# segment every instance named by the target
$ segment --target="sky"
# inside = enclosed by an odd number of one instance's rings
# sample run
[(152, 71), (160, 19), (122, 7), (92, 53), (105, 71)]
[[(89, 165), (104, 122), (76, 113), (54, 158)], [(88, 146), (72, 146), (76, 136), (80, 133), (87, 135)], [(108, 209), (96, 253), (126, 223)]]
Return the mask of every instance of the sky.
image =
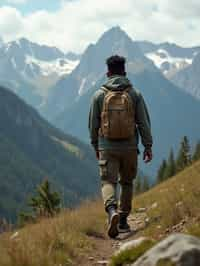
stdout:
[(167, 41), (176, 43), (183, 46), (189, 46), (200, 45), (200, 0), (117, 0), (0, 0), (0, 36), (5, 41), (11, 41), (23, 37), (27, 38), (31, 41), (57, 47), (64, 51), (72, 51), (82, 53), (90, 43), (95, 43), (102, 33), (114, 26), (119, 26), (129, 34), (129, 36), (135, 40), (146, 40), (158, 43)]

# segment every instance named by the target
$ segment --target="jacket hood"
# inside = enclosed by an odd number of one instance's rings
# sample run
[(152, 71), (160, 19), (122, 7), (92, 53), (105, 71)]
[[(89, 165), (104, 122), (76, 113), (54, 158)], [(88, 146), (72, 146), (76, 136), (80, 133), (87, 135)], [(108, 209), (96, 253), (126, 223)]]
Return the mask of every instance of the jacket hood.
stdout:
[(124, 76), (115, 75), (110, 77), (109, 76), (108, 80), (103, 86), (110, 90), (123, 90), (128, 87), (132, 85), (131, 84), (129, 80)]

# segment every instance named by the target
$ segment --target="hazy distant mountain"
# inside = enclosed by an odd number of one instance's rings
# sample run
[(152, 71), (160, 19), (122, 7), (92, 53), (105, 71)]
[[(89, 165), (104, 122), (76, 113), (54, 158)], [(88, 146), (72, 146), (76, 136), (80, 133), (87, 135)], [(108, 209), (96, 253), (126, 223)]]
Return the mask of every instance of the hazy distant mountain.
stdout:
[(4, 44), (4, 42), (1, 36), (0, 37), (0, 49)]
[(97, 165), (94, 159), (94, 155), (87, 145), (68, 135), (64, 134), (40, 117), (38, 113), (32, 108), (7, 89), (0, 87), (0, 181), (0, 217), (15, 218), (17, 213), (26, 203), (27, 199), (42, 179), (47, 178), (53, 183), (55, 189), (59, 190), (67, 206), (71, 206), (88, 197), (96, 196), (98, 187)]
[(173, 43), (167, 43), (169, 42), (158, 44), (154, 44), (150, 42), (144, 41), (137, 41), (138, 45), (145, 55), (154, 62), (154, 63), (162, 72), (167, 78), (172, 78), (176, 73), (190, 65), (191, 65), (194, 58), (199, 51), (200, 53), (200, 47), (196, 47), (186, 48), (179, 46)]
[(79, 62), (79, 56), (72, 53), (66, 55), (58, 49), (54, 47), (49, 47), (45, 45), (41, 45), (31, 42), (24, 38), (15, 41), (7, 43), (0, 47), (0, 84), (5, 85), (12, 88), (15, 92), (29, 103), (36, 107), (38, 107), (45, 102), (47, 96), (48, 96), (50, 88), (62, 77), (70, 73)]
[(198, 53), (195, 57), (192, 64), (187, 67), (181, 71), (180, 71), (175, 75), (172, 78), (173, 83), (177, 85), (181, 88), (195, 97), (199, 99), (200, 99), (200, 53)]

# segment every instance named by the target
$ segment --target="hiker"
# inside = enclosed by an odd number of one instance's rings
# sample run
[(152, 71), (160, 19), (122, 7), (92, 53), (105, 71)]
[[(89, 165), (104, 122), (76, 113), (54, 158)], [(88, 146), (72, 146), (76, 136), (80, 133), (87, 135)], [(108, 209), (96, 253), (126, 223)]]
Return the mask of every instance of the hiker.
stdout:
[[(91, 142), (95, 150), (98, 161), (102, 185), (102, 196), (104, 201), (105, 209), (108, 214), (108, 234), (111, 238), (115, 238), (120, 233), (130, 232), (130, 228), (127, 219), (131, 211), (133, 188), (133, 181), (136, 177), (137, 171), (138, 143), (140, 134), (144, 150), (143, 158), (146, 163), (152, 161), (152, 138), (150, 124), (150, 120), (146, 105), (142, 96), (132, 85), (126, 76), (125, 67), (126, 58), (116, 55), (109, 58), (106, 61), (108, 69), (107, 75), (108, 80), (93, 96), (90, 108), (89, 121), (89, 127)], [(120, 184), (119, 209), (118, 206), (117, 193), (118, 175)]]

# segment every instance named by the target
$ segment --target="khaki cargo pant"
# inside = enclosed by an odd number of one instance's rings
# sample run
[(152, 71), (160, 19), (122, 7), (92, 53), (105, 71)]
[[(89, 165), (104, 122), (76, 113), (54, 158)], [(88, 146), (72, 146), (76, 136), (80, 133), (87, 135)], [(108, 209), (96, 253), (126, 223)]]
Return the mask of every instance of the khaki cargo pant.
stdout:
[(118, 206), (117, 191), (117, 184), (120, 183), (119, 207), (119, 213), (122, 213), (128, 216), (131, 210), (132, 205), (133, 187), (133, 180), (136, 176), (137, 172), (137, 150), (123, 151), (115, 151), (103, 150), (105, 151), (100, 151), (99, 156), (99, 167), (102, 185), (102, 195), (104, 202), (106, 212), (109, 206), (113, 205), (117, 207)]

